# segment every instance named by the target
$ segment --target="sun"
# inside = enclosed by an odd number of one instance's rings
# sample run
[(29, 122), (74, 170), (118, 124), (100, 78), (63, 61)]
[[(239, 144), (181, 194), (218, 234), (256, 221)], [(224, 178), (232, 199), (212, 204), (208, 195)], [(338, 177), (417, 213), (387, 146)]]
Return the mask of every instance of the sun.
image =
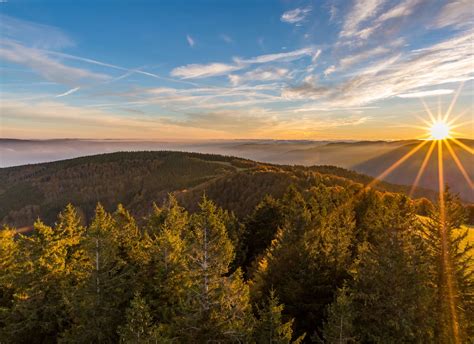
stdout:
[(447, 123), (443, 121), (438, 121), (434, 123), (433, 124), (429, 130), (430, 130), (431, 138), (434, 140), (443, 140), (450, 137), (450, 133), (451, 129), (448, 123)]

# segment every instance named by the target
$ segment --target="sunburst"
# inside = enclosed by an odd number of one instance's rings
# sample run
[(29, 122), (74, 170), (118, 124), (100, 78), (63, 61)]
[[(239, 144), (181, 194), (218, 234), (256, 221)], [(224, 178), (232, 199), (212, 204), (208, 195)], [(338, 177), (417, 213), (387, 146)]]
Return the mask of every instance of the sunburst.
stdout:
[(452, 273), (451, 264), (448, 253), (445, 222), (446, 224), (445, 203), (444, 196), (445, 188), (443, 150), (445, 146), (449, 154), (466, 181), (468, 187), (472, 190), (474, 189), (473, 183), (462, 162), (453, 148), (452, 143), (468, 153), (473, 155), (473, 150), (455, 136), (461, 136), (453, 130), (467, 124), (457, 122), (466, 112), (462, 112), (453, 118), (451, 117), (454, 107), (463, 85), (461, 84), (454, 96), (446, 112), (442, 115), (440, 103), (438, 106), (438, 112), (436, 117), (423, 99), (421, 101), (426, 112), (427, 118), (419, 118), (424, 125), (416, 127), (424, 131), (423, 138), (419, 143), (408, 152), (389, 167), (370, 183), (367, 187), (371, 187), (386, 177), (429, 142), (430, 145), (418, 171), (414, 181), (410, 193), (410, 197), (414, 193), (433, 154), (434, 149), (437, 148), (438, 187), (439, 195), (440, 225), (439, 231), (442, 243), (442, 256), (444, 268), (446, 272), (446, 277), (447, 300), (452, 321), (451, 326), (452, 335), (455, 343), (459, 343), (459, 331), (457, 317), (455, 293), (452, 278)]

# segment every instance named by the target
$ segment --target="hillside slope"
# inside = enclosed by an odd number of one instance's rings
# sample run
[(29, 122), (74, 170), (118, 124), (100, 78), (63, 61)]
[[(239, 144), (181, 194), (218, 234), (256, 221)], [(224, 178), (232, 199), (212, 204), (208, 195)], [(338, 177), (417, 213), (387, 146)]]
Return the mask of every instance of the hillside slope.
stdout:
[[(217, 155), (160, 151), (162, 152), (126, 152), (106, 154), (53, 162), (0, 169), (0, 218), (2, 223), (17, 227), (30, 226), (38, 216), (48, 223), (54, 222), (57, 213), (68, 203), (72, 203), (89, 217), (98, 201), (108, 209), (113, 209), (117, 203), (122, 203), (139, 217), (147, 213), (155, 202), (161, 203), (169, 192), (174, 192), (183, 204), (189, 208), (196, 204), (196, 200), (205, 193), (223, 207), (235, 211), (238, 216), (248, 213), (267, 193), (279, 197), (292, 184), (300, 185), (308, 188), (323, 184), (329, 186), (338, 186), (360, 188), (362, 184), (368, 184), (372, 178), (350, 171), (330, 166), (308, 167), (264, 164), (242, 159)], [(377, 188), (393, 192), (408, 192), (409, 187), (382, 183)], [(419, 190), (418, 195), (433, 198), (435, 193), (426, 190)]]

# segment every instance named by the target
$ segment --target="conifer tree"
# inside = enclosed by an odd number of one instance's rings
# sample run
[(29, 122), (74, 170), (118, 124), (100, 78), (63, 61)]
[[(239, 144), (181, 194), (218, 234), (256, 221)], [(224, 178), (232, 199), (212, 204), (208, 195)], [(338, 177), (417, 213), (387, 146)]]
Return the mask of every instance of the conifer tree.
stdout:
[(306, 335), (299, 336), (296, 340), (292, 340), (293, 336), (293, 330), (292, 328), (294, 320), (292, 319), (287, 322), (283, 322), (282, 312), (284, 308), (284, 304), (279, 304), (278, 299), (275, 295), (275, 291), (271, 290), (268, 298), (263, 308), (258, 308), (257, 312), (258, 314), (258, 319), (255, 326), (253, 337), (256, 343), (260, 344), (269, 343), (280, 344), (301, 343)]
[(249, 267), (254, 262), (257, 257), (261, 256), (270, 245), (276, 234), (279, 228), (283, 227), (283, 206), (276, 200), (272, 197), (267, 195), (255, 208), (252, 214), (245, 220), (245, 235), (244, 239), (245, 259), (243, 263), (244, 267)]
[(234, 257), (234, 249), (227, 233), (221, 213), (212, 202), (204, 197), (200, 204), (200, 212), (192, 215), (191, 220), (191, 226), (187, 240), (187, 263), (186, 272), (189, 276), (190, 284), (186, 291), (185, 308), (180, 316), (175, 328), (182, 341), (202, 342), (207, 341), (245, 341), (250, 334), (252, 323), (248, 286), (243, 280), (240, 269), (228, 276), (230, 265)]
[(140, 277), (144, 282), (143, 294), (148, 296), (150, 306), (164, 326), (173, 320), (174, 316), (180, 312), (186, 289), (190, 284), (189, 275), (186, 271), (188, 262), (186, 254), (187, 244), (185, 240), (189, 224), (189, 214), (178, 203), (171, 194), (163, 208), (155, 207), (152, 217), (148, 224), (148, 230), (150, 234), (145, 245), (148, 256), (147, 260), (140, 270)]
[(58, 220), (54, 227), (50, 227), (39, 221), (35, 223), (33, 235), (22, 243), (22, 250), (26, 257), (22, 266), (22, 270), (18, 277), (14, 303), (5, 331), (14, 335), (14, 341), (44, 342), (56, 341), (61, 333), (68, 328), (71, 321), (68, 306), (72, 299), (74, 291), (87, 275), (87, 262), (84, 251), (80, 245), (81, 239), (84, 229), (80, 224), (80, 220), (73, 206), (69, 204), (62, 213), (58, 215)]
[(0, 343), (3, 342), (7, 335), (3, 330), (8, 320), (7, 319), (11, 312), (13, 305), (14, 296), (16, 288), (16, 282), (18, 282), (16, 277), (20, 270), (19, 258), (22, 254), (19, 249), (18, 241), (15, 241), (16, 230), (12, 229), (6, 227), (0, 230)]
[[(432, 291), (429, 285), (429, 266), (426, 256), (426, 248), (421, 237), (408, 228), (404, 230), (389, 227), (387, 230), (379, 232), (375, 243), (365, 242), (359, 246), (357, 259), (351, 270), (353, 280), (349, 283), (348, 298), (338, 298), (334, 307), (342, 311), (338, 315), (342, 321), (346, 320), (346, 329), (354, 328), (352, 332), (362, 342), (404, 343), (417, 342), (429, 342), (433, 340), (433, 320), (431, 316), (431, 310), (433, 299)], [(337, 319), (331, 318), (332, 325), (327, 329), (327, 336), (333, 338), (337, 328)], [(348, 320), (353, 319), (352, 326)], [(350, 302), (348, 306), (343, 303)]]
[(468, 228), (463, 229), (462, 226), (466, 221), (465, 209), (460, 202), (458, 197), (446, 190), (436, 208), (430, 215), (428, 220), (424, 224), (424, 232), (430, 248), (430, 256), (432, 264), (432, 279), (437, 293), (436, 312), (437, 316), (436, 335), (437, 341), (447, 343), (462, 343), (474, 337), (474, 268), (473, 244), (467, 240)]
[(128, 261), (121, 251), (122, 247), (123, 228), (119, 227), (112, 215), (106, 212), (102, 205), (98, 204), (96, 208), (94, 217), (84, 236), (82, 246), (87, 254), (88, 264), (88, 274), (84, 282), (75, 293), (73, 301), (70, 306), (71, 312), (74, 316), (71, 328), (63, 334), (62, 340), (68, 342), (109, 342), (117, 340), (116, 327), (122, 322), (125, 306), (131, 296), (132, 290), (133, 272)]
[(357, 343), (353, 324), (354, 320), (354, 313), (352, 300), (348, 290), (345, 285), (337, 291), (335, 302), (329, 305), (327, 319), (324, 323), (323, 332), (324, 343), (333, 344), (342, 344)]
[(151, 315), (149, 306), (139, 294), (135, 294), (134, 298), (131, 301), (130, 306), (126, 311), (126, 323), (119, 327), (120, 341), (121, 343), (132, 344), (141, 344), (164, 343), (171, 342), (161, 335), (160, 332), (159, 326), (153, 324), (153, 320)]
[(275, 289), (276, 294), (285, 305), (285, 313), (296, 319), (295, 324), (296, 334), (311, 333), (316, 325), (321, 327), (326, 305), (332, 302), (337, 287), (341, 286), (347, 276), (347, 269), (351, 262), (351, 252), (350, 247), (352, 240), (354, 223), (352, 211), (349, 207), (339, 206), (337, 211), (322, 219), (320, 210), (313, 213), (301, 194), (295, 189), (290, 189), (283, 199), (285, 222), (284, 227), (280, 229), (264, 257), (260, 260), (258, 269), (252, 277), (252, 297), (255, 302), (265, 299), (271, 289)]

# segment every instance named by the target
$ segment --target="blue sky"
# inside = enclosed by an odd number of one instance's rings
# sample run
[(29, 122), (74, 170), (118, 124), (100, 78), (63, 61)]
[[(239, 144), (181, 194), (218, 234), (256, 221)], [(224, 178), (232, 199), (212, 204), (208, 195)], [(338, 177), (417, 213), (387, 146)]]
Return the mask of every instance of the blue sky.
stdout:
[(388, 0), (240, 1), (21, 1), (5, 0), (0, 3), (0, 45), (1, 137), (48, 138), (72, 137), (89, 138), (200, 139), (253, 138), (316, 139), (391, 139), (419, 137), (424, 132), (414, 126), (421, 123), (418, 117), (427, 117), (422, 101), (434, 112), (445, 112), (460, 90), (453, 113), (463, 125), (456, 130), (464, 137), (473, 137), (473, 5), (471, 1), (410, 0), (392, 1)]

